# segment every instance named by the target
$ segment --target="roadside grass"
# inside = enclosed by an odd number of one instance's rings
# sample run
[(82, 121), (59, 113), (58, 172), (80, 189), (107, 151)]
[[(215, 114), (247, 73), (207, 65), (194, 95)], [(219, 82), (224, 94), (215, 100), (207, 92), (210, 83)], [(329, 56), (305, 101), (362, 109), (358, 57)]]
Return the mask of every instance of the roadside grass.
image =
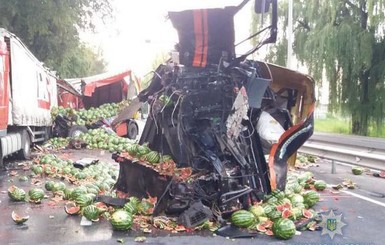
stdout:
[(316, 118), (314, 122), (316, 132), (323, 132), (341, 134), (351, 134), (350, 128), (350, 124), (351, 124), (350, 120), (344, 120), (336, 118), (328, 118), (330, 117), (323, 119), (318, 119)]
[[(316, 132), (323, 132), (341, 134), (351, 134), (351, 120), (349, 119), (345, 119), (334, 117), (328, 117), (324, 119), (322, 119), (316, 118), (314, 122)], [(379, 129), (373, 125), (370, 125), (368, 131), (369, 131), (368, 136), (373, 137), (378, 137), (385, 138), (385, 126)]]

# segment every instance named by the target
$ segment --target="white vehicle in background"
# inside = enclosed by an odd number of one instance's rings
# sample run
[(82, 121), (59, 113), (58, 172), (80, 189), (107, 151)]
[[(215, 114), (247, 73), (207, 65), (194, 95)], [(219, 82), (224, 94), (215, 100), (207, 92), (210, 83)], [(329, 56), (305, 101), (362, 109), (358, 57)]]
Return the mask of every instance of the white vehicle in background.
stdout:
[(50, 111), (52, 107), (57, 106), (57, 79), (53, 72), (49, 71), (28, 49), (15, 35), (0, 27), (0, 147), (0, 167), (3, 167), (3, 158), (14, 153), (18, 153), (23, 159), (28, 159), (31, 151), (31, 145), (34, 143), (43, 142), (48, 139), (51, 129), (52, 123)]

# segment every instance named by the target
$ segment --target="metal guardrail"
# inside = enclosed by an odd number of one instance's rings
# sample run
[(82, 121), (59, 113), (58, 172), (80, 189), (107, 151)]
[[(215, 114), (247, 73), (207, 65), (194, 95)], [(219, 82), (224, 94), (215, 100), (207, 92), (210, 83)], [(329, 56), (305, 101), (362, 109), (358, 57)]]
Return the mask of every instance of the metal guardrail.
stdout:
[(319, 157), (336, 161), (364, 167), (376, 170), (385, 170), (385, 138), (380, 138), (357, 136), (322, 133), (314, 133), (312, 137), (298, 150), (301, 153), (311, 154)]

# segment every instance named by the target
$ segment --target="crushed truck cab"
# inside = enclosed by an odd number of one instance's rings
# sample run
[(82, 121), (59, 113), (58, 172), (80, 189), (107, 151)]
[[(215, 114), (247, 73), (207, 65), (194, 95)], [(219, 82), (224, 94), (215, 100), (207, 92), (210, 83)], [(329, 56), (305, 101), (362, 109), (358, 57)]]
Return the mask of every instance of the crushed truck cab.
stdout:
[[(169, 13), (170, 18), (179, 35), (179, 62), (171, 61), (158, 67), (148, 88), (139, 93), (137, 101), (125, 110), (129, 116), (144, 102), (148, 102), (151, 107), (147, 121), (139, 142), (141, 149), (146, 147), (161, 154), (159, 165), (152, 163), (152, 156), (143, 157), (141, 150), (133, 151), (129, 154), (116, 154), (112, 157), (120, 164), (120, 175), (115, 187), (119, 190), (135, 196), (155, 196), (159, 199), (154, 214), (164, 211), (167, 214), (178, 215), (183, 224), (190, 227), (198, 224), (212, 215), (225, 217), (238, 209), (247, 208), (252, 204), (260, 201), (273, 191), (285, 189), (287, 171), (289, 163), (295, 160), (296, 150), (313, 134), (313, 115), (315, 99), (313, 79), (306, 75), (278, 66), (261, 61), (248, 60), (246, 56), (236, 57), (234, 50), (234, 36), (233, 15), (238, 11), (239, 6), (220, 9), (200, 9)], [(168, 160), (163, 161), (164, 155)]]

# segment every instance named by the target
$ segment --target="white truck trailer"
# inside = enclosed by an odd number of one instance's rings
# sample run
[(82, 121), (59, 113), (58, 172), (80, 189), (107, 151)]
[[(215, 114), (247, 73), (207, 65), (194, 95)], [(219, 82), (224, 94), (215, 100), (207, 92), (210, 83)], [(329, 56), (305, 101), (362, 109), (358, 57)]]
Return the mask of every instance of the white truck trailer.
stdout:
[(15, 35), (0, 27), (0, 168), (3, 168), (3, 158), (12, 154), (17, 153), (21, 158), (28, 159), (31, 151), (31, 145), (35, 143), (42, 142), (48, 139), (52, 124), (50, 112), (51, 108), (57, 105), (57, 79), (53, 72), (49, 71), (28, 49)]

